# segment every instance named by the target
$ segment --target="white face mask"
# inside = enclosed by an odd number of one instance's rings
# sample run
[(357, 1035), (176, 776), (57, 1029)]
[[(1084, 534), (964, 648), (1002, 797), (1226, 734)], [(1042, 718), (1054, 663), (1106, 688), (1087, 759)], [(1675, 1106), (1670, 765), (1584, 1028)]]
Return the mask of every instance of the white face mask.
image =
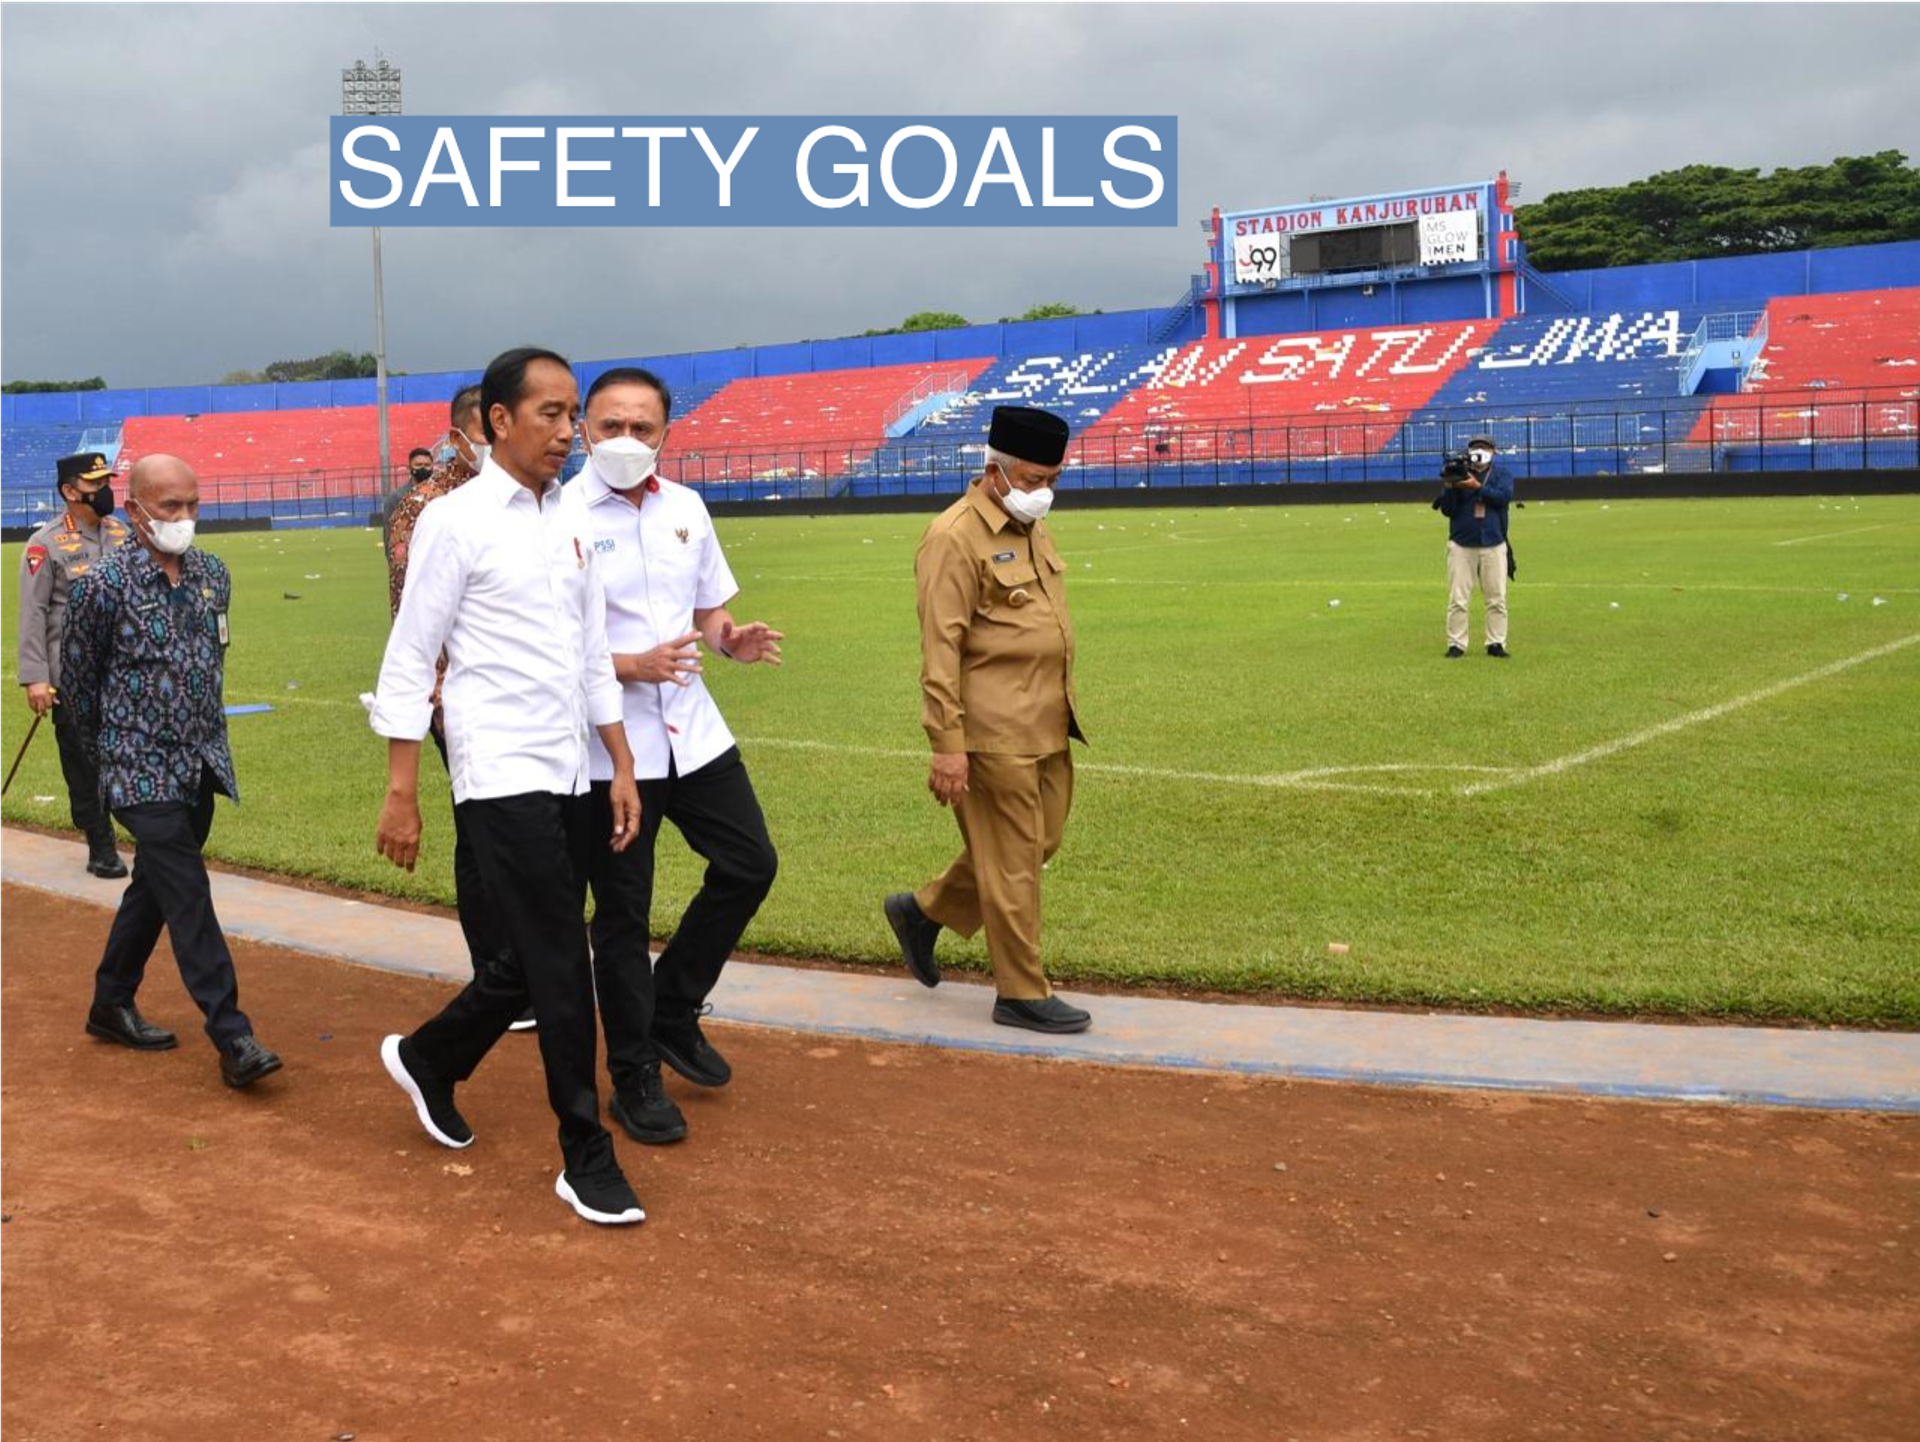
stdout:
[(1474, 465), (1480, 467), (1487, 467), (1492, 461), (1492, 452), (1484, 449), (1473, 449), (1468, 452), (1470, 462)]
[(1002, 503), (1012, 517), (1030, 525), (1043, 520), (1050, 510), (1055, 494), (1051, 487), (1044, 487), (1030, 492), (1011, 487), (1001, 499)]
[(590, 454), (596, 470), (608, 486), (621, 491), (631, 490), (653, 475), (657, 467), (659, 450), (628, 435), (600, 441), (592, 446)]
[(146, 516), (149, 539), (156, 550), (172, 555), (181, 555), (192, 546), (195, 533), (195, 521), (191, 519), (168, 521), (158, 521)]

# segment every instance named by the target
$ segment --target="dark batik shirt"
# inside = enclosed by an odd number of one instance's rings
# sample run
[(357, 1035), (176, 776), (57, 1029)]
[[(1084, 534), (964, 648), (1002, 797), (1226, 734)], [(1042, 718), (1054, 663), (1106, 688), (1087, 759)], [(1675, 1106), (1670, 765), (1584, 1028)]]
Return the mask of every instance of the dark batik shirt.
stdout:
[(61, 701), (69, 709), (83, 744), (98, 763), (102, 798), (112, 808), (165, 802), (192, 802), (198, 797), (203, 767), (211, 769), (221, 792), (239, 799), (223, 708), (223, 675), (231, 585), (228, 570), (218, 558), (194, 548), (182, 555), (180, 584), (174, 586), (149, 551), (135, 544), (109, 556), (77, 581), (71, 593), (63, 642)]

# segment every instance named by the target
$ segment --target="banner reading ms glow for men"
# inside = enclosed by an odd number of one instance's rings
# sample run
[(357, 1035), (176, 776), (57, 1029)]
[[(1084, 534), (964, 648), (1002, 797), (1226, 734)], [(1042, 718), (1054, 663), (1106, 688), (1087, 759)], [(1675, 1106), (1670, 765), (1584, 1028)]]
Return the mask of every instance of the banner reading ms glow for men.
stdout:
[(838, 117), (385, 116), (331, 118), (330, 223), (335, 226), (1171, 226), (1177, 224), (1177, 120), (1173, 117)]

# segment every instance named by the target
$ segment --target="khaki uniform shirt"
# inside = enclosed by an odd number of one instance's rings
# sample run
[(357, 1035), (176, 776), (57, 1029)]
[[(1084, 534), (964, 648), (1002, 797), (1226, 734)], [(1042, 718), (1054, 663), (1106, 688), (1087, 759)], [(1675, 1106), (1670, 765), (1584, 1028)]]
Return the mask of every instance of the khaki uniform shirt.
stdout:
[(131, 528), (116, 516), (105, 516), (91, 534), (65, 513), (32, 533), (23, 554), (19, 583), (18, 679), (21, 685), (59, 682), (61, 647), (69, 592), (73, 581), (86, 573), (101, 557), (131, 540)]
[(1043, 522), (1025, 528), (1012, 520), (974, 481), (965, 495), (932, 523), (921, 542), (915, 564), (922, 647), (922, 723), (935, 753), (980, 752), (1040, 756), (1066, 750), (1069, 737), (1084, 740), (1076, 720), (1073, 675), (1074, 638), (1064, 588), (1065, 567)]

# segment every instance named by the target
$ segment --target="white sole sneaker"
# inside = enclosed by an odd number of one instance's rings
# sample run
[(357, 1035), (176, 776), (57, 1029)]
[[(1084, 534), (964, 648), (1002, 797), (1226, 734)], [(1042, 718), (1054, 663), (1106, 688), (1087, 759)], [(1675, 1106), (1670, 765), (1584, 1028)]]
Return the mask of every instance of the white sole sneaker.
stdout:
[(522, 1032), (536, 1030), (538, 1025), (537, 1018), (523, 1018), (510, 1022), (507, 1029), (511, 1032)]
[(464, 1141), (454, 1139), (439, 1129), (432, 1120), (422, 1092), (402, 1062), (399, 1051), (402, 1035), (394, 1034), (386, 1037), (381, 1044), (380, 1055), (386, 1070), (392, 1079), (412, 1100), (419, 1121), (428, 1135), (441, 1145), (453, 1149), (463, 1149), (471, 1145), (474, 1139), (471, 1135)]
[(645, 1211), (637, 1205), (619, 1213), (609, 1213), (596, 1210), (586, 1205), (578, 1196), (571, 1186), (563, 1169), (555, 1182), (555, 1193), (581, 1217), (587, 1221), (602, 1225), (630, 1225), (645, 1221)]

